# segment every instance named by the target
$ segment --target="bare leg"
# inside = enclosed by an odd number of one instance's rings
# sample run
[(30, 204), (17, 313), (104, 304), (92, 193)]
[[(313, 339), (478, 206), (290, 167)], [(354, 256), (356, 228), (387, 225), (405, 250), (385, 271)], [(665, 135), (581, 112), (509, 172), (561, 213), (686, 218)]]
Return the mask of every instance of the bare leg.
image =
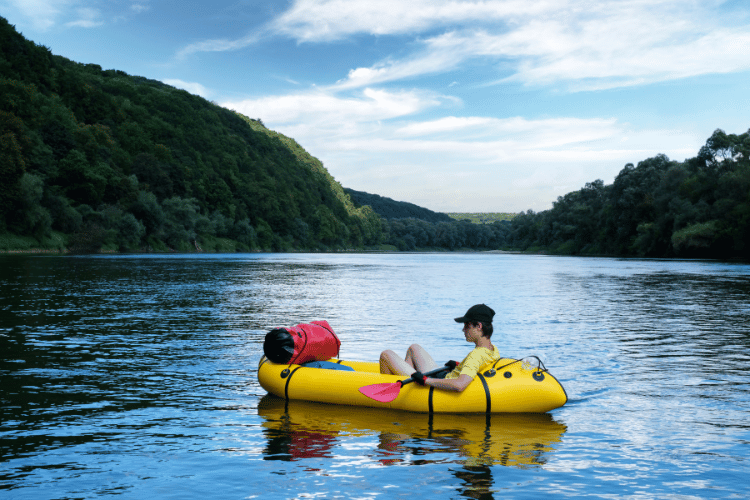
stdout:
[(413, 344), (407, 351), (405, 360), (400, 358), (393, 350), (387, 350), (380, 354), (380, 372), (385, 374), (410, 375), (415, 371), (426, 372), (438, 367), (438, 365), (429, 354), (419, 344)]
[(406, 358), (407, 363), (413, 366), (418, 370), (422, 372), (426, 372), (439, 367), (439, 366), (427, 351), (421, 346), (417, 344), (413, 344), (407, 351)]
[(391, 350), (386, 350), (381, 353), (380, 358), (380, 373), (385, 374), (397, 374), (406, 375), (412, 373), (415, 369), (410, 365), (400, 358), (400, 356)]

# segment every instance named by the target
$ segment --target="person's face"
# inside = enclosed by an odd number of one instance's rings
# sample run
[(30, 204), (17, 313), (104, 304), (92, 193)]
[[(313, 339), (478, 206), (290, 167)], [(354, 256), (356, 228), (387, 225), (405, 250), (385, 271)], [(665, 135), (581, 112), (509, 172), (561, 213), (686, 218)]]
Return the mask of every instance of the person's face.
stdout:
[(482, 336), (482, 332), (481, 323), (476, 323), (466, 322), (464, 324), (463, 331), (467, 342), (475, 342)]

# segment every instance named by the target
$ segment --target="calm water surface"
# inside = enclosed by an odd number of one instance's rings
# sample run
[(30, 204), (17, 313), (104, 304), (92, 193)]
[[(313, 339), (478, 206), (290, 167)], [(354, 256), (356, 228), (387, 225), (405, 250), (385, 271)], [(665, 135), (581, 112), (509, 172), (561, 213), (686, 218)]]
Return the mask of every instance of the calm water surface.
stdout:
[[(750, 498), (750, 266), (726, 263), (567, 258), (474, 253), (466, 254), (178, 256), (0, 257), (0, 495), (3, 499), (122, 498), (238, 499), (251, 498), (535, 498), (544, 497), (639, 498)], [(256, 369), (267, 329), (326, 318), (342, 339), (342, 358), (374, 361), (384, 347), (404, 351), (412, 342), (426, 344), (438, 359), (460, 359), (469, 349), (454, 318), (479, 301), (496, 309), (494, 341), (506, 357), (539, 356), (569, 392), (569, 404), (546, 415), (423, 415), (283, 401), (267, 396), (256, 380)]]

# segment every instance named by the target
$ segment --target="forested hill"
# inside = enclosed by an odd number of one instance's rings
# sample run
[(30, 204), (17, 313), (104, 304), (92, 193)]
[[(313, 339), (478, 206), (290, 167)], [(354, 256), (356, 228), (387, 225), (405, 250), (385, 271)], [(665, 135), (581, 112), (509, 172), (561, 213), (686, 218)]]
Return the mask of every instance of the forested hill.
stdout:
[(370, 206), (377, 214), (386, 219), (391, 219), (412, 218), (435, 223), (440, 222), (449, 222), (454, 220), (446, 214), (432, 211), (414, 204), (406, 202), (401, 202), (375, 194), (352, 190), (348, 188), (343, 189), (350, 197), (356, 206)]
[(253, 120), (163, 83), (91, 64), (83, 65), (52, 54), (50, 50), (25, 39), (4, 18), (0, 18), (0, 234), (5, 238), (32, 237), (49, 247), (51, 242), (83, 251), (108, 250), (209, 250), (327, 248), (377, 244), (382, 237), (381, 219), (368, 207), (357, 208), (319, 161), (309, 155), (295, 141), (265, 128), (259, 120)]

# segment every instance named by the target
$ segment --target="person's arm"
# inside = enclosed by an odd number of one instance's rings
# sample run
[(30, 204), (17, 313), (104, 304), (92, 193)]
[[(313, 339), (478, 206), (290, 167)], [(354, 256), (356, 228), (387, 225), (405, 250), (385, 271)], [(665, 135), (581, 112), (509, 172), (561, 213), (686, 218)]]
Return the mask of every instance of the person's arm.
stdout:
[(469, 375), (461, 374), (457, 379), (447, 379), (427, 378), (425, 381), (425, 385), (444, 390), (459, 392), (463, 392), (473, 380)]

